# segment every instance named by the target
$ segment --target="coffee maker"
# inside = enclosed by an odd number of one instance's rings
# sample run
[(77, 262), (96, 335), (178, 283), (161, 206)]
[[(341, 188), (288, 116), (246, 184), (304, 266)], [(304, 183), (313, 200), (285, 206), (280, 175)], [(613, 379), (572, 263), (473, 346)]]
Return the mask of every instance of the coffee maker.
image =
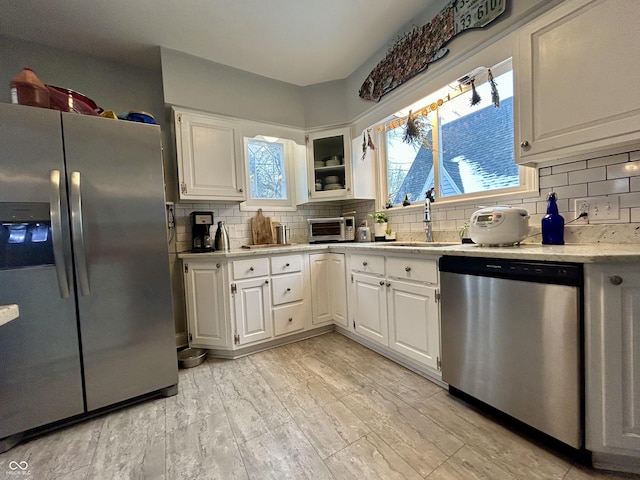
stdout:
[(191, 212), (192, 244), (192, 253), (204, 253), (214, 251), (214, 243), (210, 233), (210, 229), (213, 224), (213, 213), (205, 211)]

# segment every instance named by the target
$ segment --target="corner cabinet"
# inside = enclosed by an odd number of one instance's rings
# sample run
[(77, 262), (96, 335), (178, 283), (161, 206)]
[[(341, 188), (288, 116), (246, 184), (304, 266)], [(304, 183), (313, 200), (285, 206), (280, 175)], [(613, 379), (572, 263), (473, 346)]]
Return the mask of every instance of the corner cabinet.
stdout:
[(185, 261), (183, 265), (186, 301), (189, 346), (204, 348), (230, 348), (231, 340), (228, 325), (226, 319), (228, 315), (225, 302), (226, 282), (225, 264), (221, 262), (203, 261)]
[(351, 138), (350, 127), (311, 133), (306, 136), (307, 150), (307, 190), (306, 195), (298, 193), (298, 203), (351, 199), (375, 199), (374, 181), (375, 168), (371, 159), (358, 163), (356, 154), (357, 148)]
[(640, 2), (625, 0), (568, 0), (520, 29), (514, 64), (516, 69), (515, 116), (516, 121), (515, 150), (518, 163), (529, 164), (565, 157), (576, 157), (640, 142), (640, 90), (634, 86), (634, 79), (640, 78), (640, 47), (637, 37), (638, 22), (640, 18)]
[(312, 326), (318, 326), (333, 323), (346, 327), (348, 323), (347, 310), (345, 255), (340, 253), (322, 253), (309, 255), (311, 283), (312, 317)]
[(593, 454), (593, 464), (602, 468), (614, 468), (614, 464), (632, 465), (631, 470), (640, 473), (640, 314), (640, 264), (585, 264), (585, 301), (586, 435), (586, 446)]
[(242, 151), (242, 138), (239, 122), (229, 119), (206, 114), (174, 109), (174, 122), (176, 138), (176, 149), (178, 169), (179, 195), (180, 200), (222, 201), (244, 201), (246, 197), (244, 190), (245, 169)]

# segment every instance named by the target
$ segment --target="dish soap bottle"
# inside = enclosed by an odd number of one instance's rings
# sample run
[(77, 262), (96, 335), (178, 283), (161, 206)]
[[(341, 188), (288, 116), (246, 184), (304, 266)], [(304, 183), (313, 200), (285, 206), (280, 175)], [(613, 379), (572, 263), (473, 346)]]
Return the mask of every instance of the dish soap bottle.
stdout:
[(558, 207), (556, 202), (557, 198), (555, 192), (550, 192), (548, 198), (547, 211), (541, 222), (542, 230), (542, 244), (557, 245), (564, 245), (564, 218), (558, 213)]

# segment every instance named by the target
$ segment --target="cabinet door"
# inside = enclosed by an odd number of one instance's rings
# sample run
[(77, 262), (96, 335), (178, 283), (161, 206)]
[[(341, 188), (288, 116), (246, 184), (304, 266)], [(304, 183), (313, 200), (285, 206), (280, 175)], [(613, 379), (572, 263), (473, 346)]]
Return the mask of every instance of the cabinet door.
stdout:
[(190, 346), (207, 348), (224, 347), (230, 347), (230, 338), (224, 306), (224, 280), (223, 269), (220, 263), (208, 262), (185, 262), (184, 268), (185, 274), (185, 288), (187, 317)]
[(640, 138), (640, 88), (623, 88), (640, 75), (640, 63), (632, 60), (640, 58), (640, 44), (637, 40), (638, 20), (640, 16), (640, 2), (625, 0), (574, 0), (563, 2), (559, 7), (533, 21), (520, 31), (516, 74), (516, 123), (515, 148), (519, 163), (536, 162), (588, 153), (634, 142)]
[(331, 314), (335, 323), (348, 328), (347, 301), (346, 265), (345, 258), (345, 254), (329, 254), (329, 269), (331, 308)]
[(365, 274), (353, 273), (354, 319), (356, 332), (383, 345), (388, 346), (388, 329), (386, 291), (385, 279)]
[(259, 279), (244, 280), (235, 283), (236, 287), (233, 297), (235, 320), (236, 327), (240, 345), (271, 338), (272, 334), (271, 309), (271, 301), (269, 283), (268, 278), (257, 278)]
[(180, 200), (244, 200), (244, 168), (239, 127), (238, 123), (212, 116), (176, 111), (175, 118)]
[(640, 264), (618, 265), (585, 265), (586, 281), (586, 309), (585, 313), (586, 359), (586, 446), (591, 451), (640, 457), (640, 314)]
[(315, 133), (308, 136), (307, 155), (309, 164), (308, 171), (308, 180), (310, 201), (320, 201), (338, 199), (352, 198), (351, 151), (350, 128), (342, 128), (333, 130)]
[(314, 326), (327, 323), (332, 320), (332, 307), (331, 303), (332, 283), (335, 280), (331, 274), (331, 269), (330, 254), (313, 254), (309, 256), (310, 260), (311, 284), (312, 316), (312, 323)]
[(436, 299), (437, 289), (425, 285), (396, 281), (389, 281), (388, 298), (389, 336), (390, 347), (399, 352), (432, 368), (437, 369), (440, 352), (439, 321), (438, 305)]

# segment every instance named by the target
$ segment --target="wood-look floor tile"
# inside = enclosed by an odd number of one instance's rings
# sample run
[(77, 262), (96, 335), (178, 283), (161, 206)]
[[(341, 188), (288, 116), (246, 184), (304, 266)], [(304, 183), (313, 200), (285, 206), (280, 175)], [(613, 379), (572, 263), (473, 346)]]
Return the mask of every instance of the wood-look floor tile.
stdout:
[(428, 480), (518, 480), (516, 477), (509, 473), (498, 465), (492, 462), (486, 457), (476, 452), (467, 446), (464, 446), (444, 463), (428, 476)]
[(211, 415), (167, 433), (167, 478), (171, 480), (175, 479), (188, 480), (239, 480), (248, 478), (240, 453), (227, 418), (223, 412), (215, 415)]
[(467, 404), (447, 393), (443, 392), (427, 399), (418, 409), (422, 413), (454, 434), (476, 451), (499, 465), (517, 478), (544, 479), (562, 479), (572, 465), (564, 459), (528, 441), (472, 408)]
[(239, 443), (243, 443), (252, 438), (267, 432), (289, 421), (291, 417), (276, 395), (259, 373), (257, 372), (234, 378), (230, 377), (218, 384), (223, 404), (233, 430)]
[(299, 427), (323, 460), (370, 432), (369, 428), (352, 412), (341, 402), (337, 401), (323, 406), (316, 406), (303, 408), (287, 405), (287, 409)]
[(297, 407), (302, 409), (325, 405), (336, 401), (339, 398), (331, 392), (320, 379), (314, 376), (293, 385), (285, 389), (275, 392), (286, 407), (292, 406)]
[(273, 390), (281, 390), (309, 378), (313, 375), (300, 364), (297, 360), (287, 353), (275, 353), (275, 348), (274, 350), (257, 353), (249, 357), (255, 367)]
[(332, 479), (334, 478), (314, 449), (294, 422), (289, 422), (271, 431), (250, 440), (239, 446), (249, 477), (256, 480), (265, 480), (269, 479), (280, 480), (301, 480), (305, 479), (314, 480)]
[(423, 478), (388, 445), (380, 437), (372, 433), (353, 443), (325, 460), (327, 465), (336, 479), (345, 480), (351, 479), (356, 480), (419, 480)]
[(165, 399), (159, 399), (114, 412), (105, 418), (100, 435), (95, 454), (88, 473), (87, 478), (91, 479), (106, 478), (115, 480), (164, 479), (166, 467), (165, 432)]
[(382, 387), (363, 389), (342, 399), (343, 403), (352, 411), (374, 432), (392, 448), (414, 469), (424, 477), (429, 474), (463, 446), (463, 442), (434, 422), (404, 403), (394, 395), (381, 388)]
[[(5, 472), (12, 472), (8, 465), (13, 461), (20, 462), (26, 462), (31, 476), (26, 478), (40, 479), (71, 478), (83, 479), (95, 453), (96, 448), (105, 419), (100, 417), (53, 432), (46, 434), (23, 443), (4, 453), (0, 454), (0, 478), (4, 478)], [(6, 478), (21, 478), (20, 476), (14, 475)]]
[(318, 356), (308, 356), (301, 360), (301, 363), (304, 367), (317, 376), (320, 380), (336, 397), (340, 398), (356, 391), (371, 383), (368, 379), (358, 372), (343, 364), (330, 359), (324, 361)]
[(224, 412), (224, 408), (214, 380), (212, 371), (205, 363), (197, 367), (181, 371), (180, 376), (178, 394), (166, 399), (167, 432), (186, 426), (207, 416)]
[(228, 379), (232, 379), (254, 373), (256, 371), (255, 367), (248, 356), (232, 360), (228, 359), (207, 358), (206, 364), (211, 369), (215, 383), (222, 383)]

